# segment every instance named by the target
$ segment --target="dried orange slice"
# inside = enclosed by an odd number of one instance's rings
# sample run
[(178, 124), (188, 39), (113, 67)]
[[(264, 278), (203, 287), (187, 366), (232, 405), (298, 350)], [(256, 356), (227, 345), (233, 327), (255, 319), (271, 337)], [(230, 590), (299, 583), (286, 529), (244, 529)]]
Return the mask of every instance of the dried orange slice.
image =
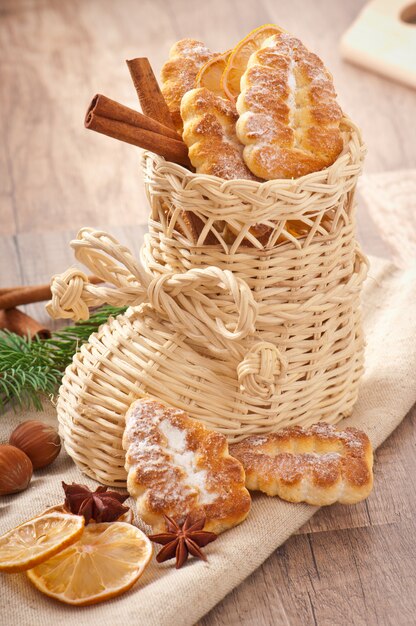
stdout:
[(27, 572), (28, 579), (43, 593), (62, 602), (73, 605), (85, 605), (94, 604), (119, 595), (130, 588), (138, 579), (150, 561), (153, 551), (152, 544), (145, 534), (133, 525), (120, 522), (89, 524), (78, 541), (46, 561)]
[(230, 100), (235, 101), (240, 92), (240, 81), (241, 77), (245, 71), (251, 54), (259, 50), (265, 40), (274, 35), (285, 31), (276, 25), (270, 24), (265, 24), (252, 31), (243, 39), (242, 39), (232, 51), (229, 57), (221, 79), (221, 86), (222, 90)]
[(227, 97), (221, 86), (221, 78), (225, 69), (231, 50), (227, 51), (212, 58), (201, 67), (196, 77), (195, 84), (195, 88), (204, 87), (213, 92), (213, 93), (222, 97)]
[(28, 521), (13, 529), (0, 537), (0, 571), (11, 572), (18, 572), (27, 570), (50, 558), (75, 541), (82, 535), (84, 524), (84, 517), (71, 514), (56, 512), (52, 512)]

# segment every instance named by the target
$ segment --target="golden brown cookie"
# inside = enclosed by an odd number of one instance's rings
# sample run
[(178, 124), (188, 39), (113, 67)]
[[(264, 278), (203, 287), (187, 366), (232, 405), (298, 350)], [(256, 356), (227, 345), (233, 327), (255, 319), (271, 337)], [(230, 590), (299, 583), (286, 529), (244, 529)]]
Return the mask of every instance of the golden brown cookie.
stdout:
[(172, 47), (169, 53), (169, 58), (162, 68), (161, 75), (162, 86), (161, 90), (172, 116), (175, 126), (180, 134), (182, 131), (182, 120), (180, 114), (180, 106), (181, 100), (184, 94), (195, 86), (195, 80), (199, 70), (209, 59), (215, 56), (202, 42), (192, 39), (186, 38), (175, 43)]
[(278, 432), (259, 436), (250, 436), (240, 442), (230, 446), (230, 453), (242, 462), (246, 473), (246, 485), (249, 490), (260, 490), (271, 496), (277, 495), (281, 498), (293, 502), (304, 502), (319, 506), (331, 504), (338, 501), (344, 504), (352, 504), (366, 498), (371, 491), (373, 483), (372, 465), (373, 461), (372, 447), (366, 434), (354, 427), (341, 431), (326, 423), (319, 423), (307, 428), (296, 426), (286, 428)]
[(184, 125), (183, 138), (189, 149), (189, 158), (197, 173), (214, 175), (228, 180), (239, 179), (256, 179), (245, 164), (242, 156), (243, 148), (236, 135), (235, 125), (238, 118), (234, 105), (229, 101), (211, 92), (205, 88), (198, 88), (187, 92), (182, 99), (180, 110)]
[(244, 161), (254, 174), (262, 179), (295, 178), (327, 167), (335, 161), (344, 147), (340, 127), (342, 111), (337, 103), (331, 75), (317, 56), (309, 51), (299, 40), (286, 33), (279, 33), (267, 39), (259, 50), (251, 55), (246, 70), (241, 79), (241, 91), (236, 104), (239, 115), (237, 126), (237, 136), (244, 145)]
[(206, 515), (205, 529), (217, 533), (222, 532), (245, 520), (250, 508), (250, 496), (245, 487), (245, 476), (241, 463), (229, 455), (227, 442), (224, 435), (210, 430), (180, 410), (166, 406), (156, 400), (145, 398), (133, 403), (127, 412), (123, 446), (126, 451), (127, 486), (130, 494), (136, 499), (138, 514), (156, 532), (162, 532), (165, 527), (164, 514), (182, 524), (188, 514), (195, 521)]

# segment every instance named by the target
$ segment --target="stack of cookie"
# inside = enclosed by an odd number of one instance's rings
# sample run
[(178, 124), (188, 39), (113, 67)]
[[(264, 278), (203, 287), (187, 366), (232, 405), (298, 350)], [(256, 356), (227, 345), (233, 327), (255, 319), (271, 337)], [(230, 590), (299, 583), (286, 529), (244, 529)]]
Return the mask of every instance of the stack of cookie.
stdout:
[(162, 90), (175, 126), (189, 149), (189, 158), (197, 173), (214, 175), (228, 180), (235, 179), (268, 180), (282, 178), (296, 178), (322, 169), (332, 164), (343, 150), (341, 124), (343, 113), (337, 102), (331, 75), (319, 58), (305, 47), (302, 42), (275, 25), (265, 25), (252, 32), (232, 50), (221, 54), (212, 53), (202, 42), (190, 39), (181, 40), (172, 47), (169, 59), (162, 68)]

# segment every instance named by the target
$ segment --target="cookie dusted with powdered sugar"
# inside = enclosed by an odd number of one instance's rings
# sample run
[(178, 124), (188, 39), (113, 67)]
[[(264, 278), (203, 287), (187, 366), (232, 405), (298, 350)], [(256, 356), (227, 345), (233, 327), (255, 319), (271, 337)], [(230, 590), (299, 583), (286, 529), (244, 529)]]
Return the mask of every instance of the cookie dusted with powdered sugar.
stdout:
[(163, 66), (161, 72), (161, 77), (162, 85), (161, 90), (172, 116), (174, 124), (180, 134), (182, 131), (182, 121), (180, 113), (180, 105), (183, 95), (188, 91), (194, 88), (196, 76), (203, 65), (210, 59), (216, 55), (209, 50), (202, 42), (192, 39), (186, 38), (175, 43), (172, 47), (169, 53), (169, 59)]
[(319, 506), (331, 504), (337, 501), (344, 504), (352, 504), (366, 498), (371, 491), (373, 483), (373, 456), (371, 444), (366, 434), (355, 428), (348, 428), (342, 431), (327, 423), (319, 423), (307, 428), (296, 426), (262, 436), (249, 436), (240, 442), (230, 446), (230, 453), (242, 462), (246, 473), (246, 485), (249, 490), (260, 490), (271, 496), (277, 496), (292, 502), (304, 502)]
[(237, 125), (237, 136), (244, 145), (244, 161), (254, 174), (262, 179), (296, 178), (322, 169), (332, 164), (344, 148), (340, 125), (343, 114), (337, 102), (331, 75), (317, 56), (309, 51), (299, 40), (286, 33), (280, 33), (267, 39), (259, 50), (251, 55), (246, 70), (241, 79), (241, 92), (235, 105), (240, 116)]
[(237, 138), (235, 126), (238, 118), (235, 106), (229, 101), (213, 93), (205, 88), (197, 88), (186, 93), (182, 99), (181, 108), (181, 114), (184, 126), (183, 139), (189, 149), (189, 158), (197, 173), (214, 175), (228, 180), (239, 179), (256, 179), (243, 161), (243, 147)]
[(185, 412), (164, 405), (156, 400), (145, 398), (133, 402), (126, 415), (126, 427), (123, 438), (123, 446), (126, 451), (125, 467), (128, 473), (127, 485), (129, 492), (136, 501), (139, 516), (156, 532), (162, 532), (165, 527), (164, 515), (171, 517), (180, 525), (188, 514), (193, 522), (206, 515), (205, 530), (220, 533), (245, 520), (250, 508), (250, 496), (245, 487), (245, 475), (241, 463), (229, 455), (227, 442), (224, 435), (207, 429), (199, 422), (187, 416)]

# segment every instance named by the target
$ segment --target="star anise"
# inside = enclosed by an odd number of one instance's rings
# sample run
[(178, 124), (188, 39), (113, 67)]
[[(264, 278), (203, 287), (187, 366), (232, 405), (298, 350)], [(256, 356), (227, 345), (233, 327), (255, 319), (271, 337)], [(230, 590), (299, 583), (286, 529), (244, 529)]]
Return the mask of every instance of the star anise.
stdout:
[(128, 494), (121, 494), (117, 492), (108, 490), (108, 487), (102, 486), (98, 487), (95, 491), (92, 491), (85, 485), (73, 483), (69, 486), (62, 481), (62, 485), (65, 492), (65, 508), (77, 515), (84, 515), (86, 525), (92, 520), (96, 522), (111, 522), (116, 520), (122, 515), (130, 508), (121, 504), (128, 498)]
[(202, 517), (197, 521), (191, 524), (191, 516), (187, 516), (182, 526), (168, 516), (164, 515), (166, 523), (167, 532), (148, 536), (150, 540), (163, 545), (156, 558), (159, 563), (176, 557), (176, 569), (180, 568), (185, 562), (190, 554), (205, 561), (207, 559), (201, 548), (218, 538), (215, 533), (204, 531), (202, 530), (205, 524), (206, 518)]

